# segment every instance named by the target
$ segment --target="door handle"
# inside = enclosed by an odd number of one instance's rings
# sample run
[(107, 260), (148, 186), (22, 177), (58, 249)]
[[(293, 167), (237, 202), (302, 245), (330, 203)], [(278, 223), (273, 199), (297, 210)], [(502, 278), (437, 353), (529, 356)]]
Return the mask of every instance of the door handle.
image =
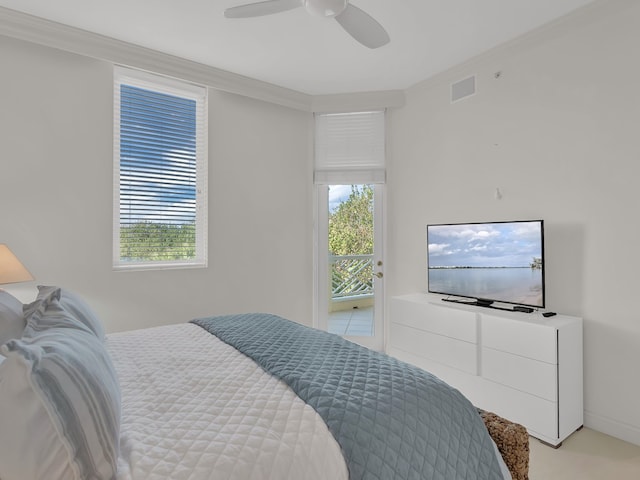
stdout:
[(381, 272), (377, 272), (374, 274), (377, 278), (381, 278), (383, 277), (383, 273)]

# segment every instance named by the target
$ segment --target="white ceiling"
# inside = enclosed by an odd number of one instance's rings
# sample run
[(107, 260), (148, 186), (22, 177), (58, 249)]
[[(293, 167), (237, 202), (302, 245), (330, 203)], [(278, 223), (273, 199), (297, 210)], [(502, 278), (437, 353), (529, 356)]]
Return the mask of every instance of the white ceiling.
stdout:
[(335, 20), (315, 17), (302, 8), (264, 17), (245, 19), (225, 19), (222, 14), (226, 8), (249, 3), (253, 0), (0, 0), (0, 6), (188, 59), (217, 68), (311, 95), (392, 90), (402, 90), (504, 42), (519, 36), (595, 0), (353, 0), (353, 4), (370, 14), (385, 27), (391, 38), (390, 44), (372, 51), (353, 40)]

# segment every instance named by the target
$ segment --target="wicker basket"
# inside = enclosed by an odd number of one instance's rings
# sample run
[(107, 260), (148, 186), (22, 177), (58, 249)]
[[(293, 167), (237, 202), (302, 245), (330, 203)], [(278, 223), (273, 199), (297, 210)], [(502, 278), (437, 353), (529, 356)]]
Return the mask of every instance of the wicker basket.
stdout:
[(514, 423), (493, 413), (478, 409), (479, 412), (490, 434), (497, 446), (512, 476), (513, 480), (528, 480), (529, 462), (529, 437), (526, 428), (519, 424)]

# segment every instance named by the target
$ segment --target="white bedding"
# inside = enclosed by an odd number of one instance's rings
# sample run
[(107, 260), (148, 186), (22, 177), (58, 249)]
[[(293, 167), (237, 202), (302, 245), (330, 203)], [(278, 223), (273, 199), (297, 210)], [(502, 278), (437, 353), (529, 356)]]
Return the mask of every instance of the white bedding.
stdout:
[[(122, 394), (122, 412), (117, 480), (206, 480), (349, 480), (348, 470), (339, 446), (319, 415), (282, 382), (263, 370), (247, 357), (197, 325), (187, 323), (107, 335), (106, 343), (118, 375)], [(496, 447), (496, 453), (505, 479), (512, 478)]]
[(189, 323), (107, 335), (107, 345), (118, 374), (122, 392), (122, 416), (118, 480), (189, 479), (252, 480), (335, 480), (348, 479), (348, 471), (339, 446), (318, 414), (291, 391), (284, 383), (265, 372), (251, 360), (198, 326)]

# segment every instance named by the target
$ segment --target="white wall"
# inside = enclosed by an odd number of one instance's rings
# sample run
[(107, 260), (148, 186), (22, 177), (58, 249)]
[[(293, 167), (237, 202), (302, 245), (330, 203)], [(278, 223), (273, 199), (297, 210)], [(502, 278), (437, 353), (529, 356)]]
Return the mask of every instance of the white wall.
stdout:
[(112, 64), (0, 36), (0, 146), (0, 242), (8, 244), (36, 278), (36, 282), (5, 287), (25, 301), (35, 296), (35, 284), (62, 285), (83, 295), (101, 316), (109, 332), (186, 321), (194, 317), (233, 312), (267, 311), (310, 325), (312, 318), (312, 195), (308, 145), (311, 114), (214, 90), (210, 90), (209, 179), (209, 267), (202, 269), (131, 272), (114, 272), (111, 267), (113, 171), (112, 142)]
[[(587, 425), (640, 444), (640, 375), (640, 315), (638, 309), (640, 258), (638, 254), (640, 193), (640, 64), (636, 47), (640, 44), (640, 1), (603, 1), (594, 9), (512, 43), (407, 91), (406, 107), (391, 111), (390, 155), (388, 177), (388, 232), (387, 293), (393, 295), (426, 290), (425, 267), (425, 225), (429, 223), (531, 219), (544, 218), (546, 233), (547, 300), (548, 309), (584, 317), (585, 418)], [(449, 83), (477, 73), (477, 94), (457, 103), (449, 103)], [(493, 198), (496, 187), (504, 193), (501, 201)]]

